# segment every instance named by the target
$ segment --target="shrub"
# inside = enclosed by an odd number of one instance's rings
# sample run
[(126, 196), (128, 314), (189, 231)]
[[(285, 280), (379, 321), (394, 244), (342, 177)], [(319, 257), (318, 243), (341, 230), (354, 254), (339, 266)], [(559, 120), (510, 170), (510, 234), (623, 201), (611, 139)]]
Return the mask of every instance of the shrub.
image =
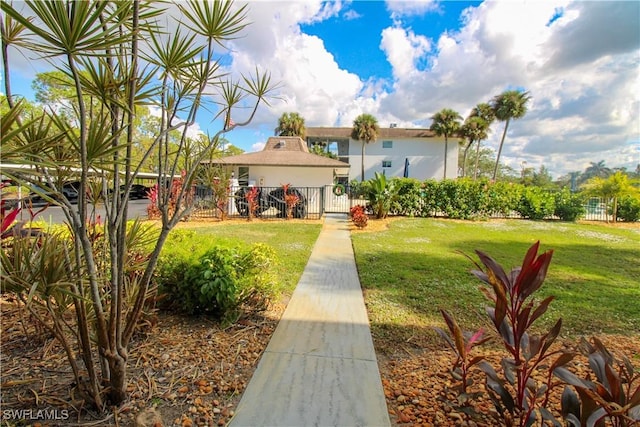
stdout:
[(420, 215), (422, 202), (421, 190), (421, 184), (419, 180), (412, 178), (393, 178), (394, 184), (396, 191), (396, 197), (392, 202), (390, 208), (390, 213), (394, 215), (411, 216), (411, 217)]
[(505, 216), (509, 216), (512, 212), (517, 210), (522, 194), (524, 188), (523, 185), (504, 182), (489, 183), (486, 179), (484, 187), (487, 195), (485, 208), (488, 216), (493, 214), (497, 214)]
[(213, 246), (200, 256), (196, 263), (187, 258), (171, 257), (161, 270), (159, 280), (162, 284), (161, 289), (171, 301), (173, 307), (188, 314), (212, 314), (226, 321), (235, 321), (244, 310), (265, 308), (270, 298), (275, 294), (276, 285), (272, 271), (275, 254), (271, 248), (263, 244), (255, 244), (248, 250), (237, 247)]
[(365, 211), (365, 207), (361, 205), (357, 205), (350, 208), (350, 213), (353, 223), (359, 228), (363, 228), (367, 226), (368, 220), (368, 216)]
[(421, 207), (420, 216), (425, 217), (432, 217), (436, 215), (438, 210), (438, 200), (439, 184), (437, 180), (430, 179), (423, 182), (421, 186), (421, 196), (422, 200)]
[(517, 208), (518, 213), (524, 218), (536, 220), (540, 220), (553, 215), (555, 208), (554, 196), (549, 192), (538, 187), (525, 187), (520, 198), (520, 201)]
[(617, 220), (628, 222), (635, 222), (640, 220), (640, 198), (628, 195), (623, 197), (619, 199), (617, 209)]
[(571, 193), (568, 189), (564, 189), (554, 195), (555, 201), (555, 206), (554, 215), (564, 221), (575, 221), (585, 215), (586, 211), (584, 205), (585, 201), (583, 195), (579, 193)]

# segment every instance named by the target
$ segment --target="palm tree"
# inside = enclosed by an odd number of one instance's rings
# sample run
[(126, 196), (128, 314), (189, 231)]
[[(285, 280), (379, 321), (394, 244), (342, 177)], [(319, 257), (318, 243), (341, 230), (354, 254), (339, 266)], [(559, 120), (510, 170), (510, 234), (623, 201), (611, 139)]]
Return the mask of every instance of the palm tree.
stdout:
[(283, 113), (278, 122), (278, 126), (275, 130), (276, 136), (298, 136), (304, 139), (306, 134), (305, 119), (296, 112), (290, 113)]
[[(462, 177), (465, 177), (466, 162), (469, 148), (476, 142), (477, 142), (478, 151), (480, 146), (480, 141), (485, 139), (488, 137), (489, 125), (483, 118), (476, 116), (469, 116), (461, 127), (460, 132), (461, 135), (468, 140), (468, 142), (464, 149), (462, 165)], [(476, 156), (476, 161), (477, 159), (479, 156)]]
[[(488, 128), (495, 120), (495, 114), (490, 104), (486, 103), (481, 103), (474, 107), (468, 117), (477, 117), (481, 118), (486, 121)], [(477, 177), (479, 166), (478, 162), (481, 156), (480, 157), (481, 140), (478, 140), (476, 148), (476, 154), (474, 170), (474, 181)]]
[(361, 160), (361, 180), (365, 181), (364, 163), (365, 149), (365, 145), (376, 140), (379, 130), (378, 122), (374, 115), (363, 113), (354, 120), (351, 135), (351, 139), (362, 141)]
[(451, 109), (444, 108), (431, 117), (433, 122), (429, 128), (439, 136), (444, 136), (445, 140), (444, 167), (444, 180), (447, 176), (447, 165), (448, 143), (448, 138), (460, 130), (461, 125), (460, 122), (462, 118), (459, 113)]
[(590, 162), (590, 164), (585, 170), (581, 177), (583, 181), (587, 180), (594, 177), (606, 178), (610, 176), (612, 172), (611, 169), (605, 166), (605, 162), (606, 161), (602, 160), (598, 162)]
[(493, 98), (492, 107), (496, 118), (500, 121), (504, 121), (505, 125), (498, 152), (494, 169), (493, 178), (494, 182), (497, 175), (498, 167), (503, 146), (509, 124), (512, 119), (517, 119), (523, 117), (527, 111), (527, 107), (526, 105), (530, 98), (528, 92), (522, 92), (515, 90), (508, 90)]

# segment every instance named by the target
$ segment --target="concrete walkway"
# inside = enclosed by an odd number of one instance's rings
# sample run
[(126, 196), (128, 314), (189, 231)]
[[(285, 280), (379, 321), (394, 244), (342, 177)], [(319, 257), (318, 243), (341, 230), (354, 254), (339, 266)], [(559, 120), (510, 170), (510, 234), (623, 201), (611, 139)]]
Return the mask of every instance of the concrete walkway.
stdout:
[(304, 272), (243, 396), (229, 426), (296, 426), (389, 426), (390, 422), (370, 331), (368, 318), (356, 269), (346, 214), (330, 214), (325, 217), (325, 222)]

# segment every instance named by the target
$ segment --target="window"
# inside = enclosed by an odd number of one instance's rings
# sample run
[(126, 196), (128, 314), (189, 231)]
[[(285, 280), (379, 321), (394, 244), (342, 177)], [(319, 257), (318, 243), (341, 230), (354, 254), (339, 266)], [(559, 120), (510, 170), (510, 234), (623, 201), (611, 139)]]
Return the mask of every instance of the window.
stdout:
[(386, 140), (382, 141), (382, 148), (385, 149), (389, 149), (393, 148), (393, 141), (389, 140)]
[(383, 160), (382, 163), (382, 167), (385, 168), (391, 168), (392, 166), (392, 162), (389, 160)]
[(249, 182), (249, 167), (245, 166), (240, 166), (238, 169), (238, 184), (241, 186), (248, 186)]

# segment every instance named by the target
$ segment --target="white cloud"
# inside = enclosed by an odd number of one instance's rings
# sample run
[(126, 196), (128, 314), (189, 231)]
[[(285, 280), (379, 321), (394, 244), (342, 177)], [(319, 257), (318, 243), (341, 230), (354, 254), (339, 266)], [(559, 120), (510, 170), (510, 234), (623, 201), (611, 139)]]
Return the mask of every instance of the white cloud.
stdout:
[[(476, 103), (490, 101), (492, 97), (509, 88), (525, 88), (532, 96), (527, 116), (511, 123), (503, 154), (505, 163), (517, 165), (525, 158), (530, 166), (552, 165), (556, 175), (574, 170), (580, 170), (591, 161), (606, 159), (609, 166), (625, 165), (632, 168), (639, 162), (638, 145), (640, 130), (639, 81), (638, 77), (640, 44), (637, 4), (625, 3), (584, 2), (572, 3), (562, 2), (487, 2), (465, 11), (463, 25), (458, 32), (443, 33), (437, 41), (437, 48), (428, 59), (429, 67), (420, 71), (412, 61), (399, 62), (393, 49), (384, 49), (394, 72), (393, 90), (381, 103), (381, 110), (426, 126), (430, 124), (429, 116), (441, 108), (455, 108), (464, 116)], [(425, 53), (422, 47), (411, 44), (411, 38), (419, 35), (411, 33), (397, 24), (382, 34), (394, 34), (393, 46), (405, 47), (404, 58), (414, 58)], [(487, 144), (496, 149), (504, 124), (497, 123)], [(604, 27), (610, 28), (620, 26), (612, 35), (603, 35)], [(582, 153), (582, 158), (571, 155), (577, 152)]]
[(437, 11), (439, 7), (437, 0), (413, 0), (409, 1), (393, 0), (387, 0), (386, 3), (387, 10), (391, 13), (391, 17), (395, 20), (406, 16), (421, 15), (431, 11)]

